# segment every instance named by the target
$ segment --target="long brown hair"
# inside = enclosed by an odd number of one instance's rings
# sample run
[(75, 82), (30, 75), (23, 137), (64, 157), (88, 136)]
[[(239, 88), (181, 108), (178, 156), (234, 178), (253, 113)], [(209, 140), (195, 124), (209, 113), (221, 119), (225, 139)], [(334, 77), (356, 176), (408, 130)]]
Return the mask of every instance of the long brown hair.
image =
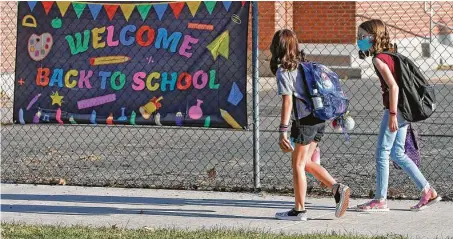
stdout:
[(283, 69), (290, 70), (295, 70), (301, 60), (301, 52), (299, 51), (298, 42), (296, 35), (294, 32), (288, 29), (284, 29), (278, 31), (275, 33), (270, 47), (271, 55), (270, 67), (273, 74), (275, 75), (280, 64)]
[(377, 19), (371, 19), (373, 20), (366, 21), (360, 24), (359, 27), (366, 31), (368, 33), (373, 35), (374, 39), (373, 46), (372, 48), (374, 52), (372, 53), (376, 54), (384, 51), (388, 51), (395, 52), (395, 49), (396, 50), (394, 46), (390, 41), (389, 33), (388, 33), (386, 25), (381, 20)]

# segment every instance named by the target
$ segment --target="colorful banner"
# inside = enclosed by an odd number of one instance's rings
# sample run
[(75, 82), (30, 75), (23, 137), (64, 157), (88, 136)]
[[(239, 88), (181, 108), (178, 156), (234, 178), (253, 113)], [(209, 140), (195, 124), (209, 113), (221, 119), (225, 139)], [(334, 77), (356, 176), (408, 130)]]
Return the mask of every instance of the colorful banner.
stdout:
[(56, 2), (51, 1), (33, 2), (19, 2), (15, 92), (14, 101), (14, 118), (17, 123), (24, 124), (52, 123), (65, 124), (96, 124), (157, 125), (234, 128), (245, 128), (247, 124), (246, 96), (247, 40), (249, 2), (219, 2), (215, 1), (156, 3)]

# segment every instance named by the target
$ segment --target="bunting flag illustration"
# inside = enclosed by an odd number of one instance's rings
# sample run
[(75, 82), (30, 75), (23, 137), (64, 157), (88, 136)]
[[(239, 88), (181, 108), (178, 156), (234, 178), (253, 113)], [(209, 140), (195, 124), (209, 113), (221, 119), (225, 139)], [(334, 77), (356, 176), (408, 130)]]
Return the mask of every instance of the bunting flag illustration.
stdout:
[(128, 21), (135, 7), (135, 5), (133, 4), (120, 4), (120, 7), (126, 20), (127, 21)]
[(111, 20), (113, 19), (116, 12), (119, 6), (117, 5), (106, 5), (108, 4), (104, 5), (104, 8), (106, 11), (109, 19)]
[(137, 5), (137, 9), (143, 21), (145, 21), (152, 6), (151, 4), (149, 5)]
[(48, 15), (48, 14), (51, 9), (54, 2), (52, 1), (43, 1), (41, 2), (44, 8), (46, 15)]
[(204, 3), (206, 7), (207, 11), (208, 9), (209, 14), (212, 14), (213, 11), (217, 2), (215, 1), (204, 1)]
[(90, 4), (92, 3), (88, 4), (88, 8), (90, 9), (91, 14), (93, 18), (93, 20), (96, 20), (98, 15), (102, 8), (102, 5), (98, 4)]
[(227, 12), (228, 12), (232, 2), (230, 1), (222, 1), (223, 4)]
[(158, 16), (159, 20), (162, 20), (162, 18), (168, 6), (168, 4), (164, 3), (166, 4), (156, 4), (152, 7), (154, 8), (156, 13)]
[(84, 10), (86, 6), (86, 5), (87, 4), (83, 3), (74, 2), (72, 5), (74, 10), (76, 13), (78, 19), (79, 19)]
[[(45, 11), (46, 15), (50, 12), (52, 7), (55, 2), (63, 18), (65, 16), (70, 5), (72, 5), (77, 17), (80, 18), (87, 6), (94, 20), (96, 20), (102, 8), (104, 8), (110, 21), (113, 19), (119, 7), (127, 22), (130, 18), (135, 8), (136, 8), (141, 17), (144, 22), (147, 18), (151, 9), (154, 8), (159, 20), (162, 20), (169, 5), (176, 19), (178, 19), (186, 4), (193, 18), (195, 17), (201, 4), (201, 1), (176, 2), (166, 3), (153, 3), (147, 4), (141, 3), (105, 4), (101, 2), (93, 3), (95, 2), (80, 2), (58, 1), (42, 1), (41, 3)], [(217, 1), (203, 1), (207, 11), (211, 15), (216, 7)], [(233, 2), (231, 1), (222, 1), (225, 11), (229, 12)], [(38, 1), (26, 1), (32, 13), (33, 12)], [(241, 1), (242, 7), (244, 7), (247, 1)]]
[(65, 1), (58, 1), (56, 2), (58, 9), (59, 7), (60, 12), (62, 17), (64, 17), (67, 11), (67, 10), (71, 4), (71, 2)]
[(185, 3), (183, 2), (178, 2), (174, 3), (171, 3), (169, 4), (173, 11), (175, 18), (178, 19), (180, 14), (184, 7)]
[(32, 13), (37, 3), (37, 1), (29, 1), (27, 2), (31, 11)]
[(187, 4), (190, 11), (193, 17), (195, 17), (196, 14), (201, 3), (201, 1), (192, 1), (194, 2), (190, 1), (192, 2), (186, 2), (186, 4)]

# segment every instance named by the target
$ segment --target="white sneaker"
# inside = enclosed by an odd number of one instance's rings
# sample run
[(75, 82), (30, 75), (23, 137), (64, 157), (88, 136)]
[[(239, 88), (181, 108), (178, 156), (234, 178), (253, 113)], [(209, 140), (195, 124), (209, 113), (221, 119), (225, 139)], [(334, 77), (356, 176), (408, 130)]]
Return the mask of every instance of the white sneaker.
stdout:
[(338, 183), (333, 186), (334, 197), (336, 204), (335, 216), (338, 217), (342, 217), (345, 213), (348, 208), (349, 204), (350, 192), (350, 188), (344, 184)]
[(292, 210), (284, 212), (277, 212), (275, 215), (276, 218), (280, 220), (301, 221), (307, 221), (307, 212), (306, 210), (302, 211), (295, 211), (293, 208)]

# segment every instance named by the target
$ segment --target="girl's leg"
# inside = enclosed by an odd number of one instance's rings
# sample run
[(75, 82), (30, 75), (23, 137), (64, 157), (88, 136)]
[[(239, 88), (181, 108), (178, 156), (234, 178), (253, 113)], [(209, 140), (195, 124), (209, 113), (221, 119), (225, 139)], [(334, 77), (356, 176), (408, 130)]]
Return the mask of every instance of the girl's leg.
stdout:
[(376, 191), (375, 195), (374, 200), (368, 202), (357, 206), (358, 211), (377, 211), (375, 212), (388, 211), (387, 202), (386, 204), (388, 186), (389, 170), (389, 164), (390, 152), (396, 137), (396, 132), (390, 132), (388, 124), (390, 115), (388, 110), (385, 110), (383, 116), (380, 126), (380, 130), (376, 150)]
[[(306, 162), (305, 170), (313, 175), (317, 179), (323, 183), (330, 189), (332, 190), (336, 205), (335, 216), (339, 217), (343, 216), (347, 209), (349, 204), (350, 190), (348, 186), (342, 184), (338, 184), (336, 181), (329, 173), (325, 168), (315, 163), (308, 159)], [(311, 142), (309, 150), (309, 158), (311, 159), (313, 153), (317, 146), (317, 142)]]
[[(329, 189), (333, 189), (333, 185), (337, 183), (335, 180), (328, 172), (325, 168), (309, 160), (306, 161), (305, 171), (311, 174), (318, 180), (325, 184)], [(308, 153), (311, 159), (311, 157), (317, 146), (317, 142), (312, 142), (310, 145)]]
[(391, 132), (388, 125), (390, 116), (388, 110), (385, 110), (381, 123), (380, 128), (376, 150), (376, 190), (375, 199), (383, 201), (387, 199), (388, 184), (389, 172), (389, 164), (390, 152), (393, 146), (396, 136), (396, 132)]
[(394, 144), (391, 151), (391, 157), (408, 175), (416, 185), (418, 189), (422, 192), (422, 196), (420, 202), (416, 205), (410, 208), (416, 211), (425, 209), (429, 205), (436, 202), (440, 201), (442, 197), (439, 197), (434, 189), (430, 187), (429, 183), (416, 165), (405, 153), (405, 149), (404, 149), (406, 137), (408, 126), (402, 118), (396, 137)]
[(308, 153), (309, 145), (304, 145), (296, 143), (295, 148), (292, 154), (293, 181), (295, 200), (295, 205), (293, 209), (289, 211), (285, 212), (277, 212), (275, 216), (278, 219), (284, 220), (303, 221), (307, 221), (307, 215), (305, 209), (305, 199), (307, 187), (306, 177), (304, 167), (305, 169), (305, 164), (308, 160), (309, 155)]
[(305, 168), (306, 163), (309, 157), (309, 145), (296, 144), (295, 149), (292, 154), (293, 181), (294, 190), (295, 198), (295, 205), (294, 209), (297, 211), (301, 211), (305, 210), (305, 199), (307, 187), (307, 183), (306, 179)]
[(406, 136), (408, 125), (401, 126), (401, 123), (397, 132), (396, 136), (391, 152), (390, 156), (392, 160), (396, 162), (408, 175), (416, 185), (421, 192), (424, 188), (425, 189), (429, 188), (429, 184), (419, 169), (416, 165), (405, 153), (405, 148), (404, 150), (405, 144)]

